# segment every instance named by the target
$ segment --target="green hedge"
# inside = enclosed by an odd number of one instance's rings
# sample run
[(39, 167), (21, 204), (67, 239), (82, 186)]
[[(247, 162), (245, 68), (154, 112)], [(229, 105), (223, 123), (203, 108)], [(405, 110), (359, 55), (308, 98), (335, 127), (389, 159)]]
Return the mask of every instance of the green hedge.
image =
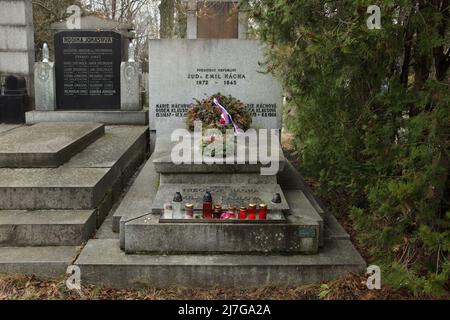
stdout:
[(272, 0), (244, 1), (250, 7), (255, 32), (268, 46), (267, 69), (282, 79), (289, 103), (287, 125), (293, 133), (302, 171), (318, 178), (320, 193), (346, 197), (351, 204), (348, 211), (352, 218), (361, 243), (385, 270), (384, 280), (397, 287), (406, 287), (417, 292), (443, 293), (448, 290), (450, 237), (449, 188), (449, 154), (450, 84), (448, 72), (450, 63), (449, 50), (449, 1), (420, 1), (421, 5), (416, 7), (413, 1), (386, 0), (377, 2), (381, 9), (382, 29), (369, 31), (366, 22), (369, 17), (366, 10), (374, 1)]

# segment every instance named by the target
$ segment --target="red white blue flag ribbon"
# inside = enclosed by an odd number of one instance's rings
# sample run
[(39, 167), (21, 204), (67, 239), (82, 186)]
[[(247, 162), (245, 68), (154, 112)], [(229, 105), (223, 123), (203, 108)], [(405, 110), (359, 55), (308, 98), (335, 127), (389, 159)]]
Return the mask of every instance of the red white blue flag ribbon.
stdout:
[(225, 107), (222, 106), (217, 98), (214, 98), (213, 101), (214, 105), (219, 108), (219, 109), (221, 113), (221, 118), (222, 122), (229, 125), (233, 125), (235, 132), (235, 133), (239, 133), (243, 132), (235, 123), (232, 118), (228, 111), (227, 111)]

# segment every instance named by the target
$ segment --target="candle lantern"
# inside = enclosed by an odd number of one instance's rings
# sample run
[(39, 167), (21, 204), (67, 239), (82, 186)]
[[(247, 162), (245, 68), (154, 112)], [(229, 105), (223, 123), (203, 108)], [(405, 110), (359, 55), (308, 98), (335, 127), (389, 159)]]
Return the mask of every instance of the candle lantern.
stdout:
[(257, 214), (256, 206), (257, 208), (256, 204), (251, 204), (249, 205), (248, 214), (248, 220), (256, 220), (256, 212)]
[(214, 209), (213, 216), (213, 218), (218, 220), (221, 219), (222, 215), (222, 206), (218, 204), (217, 204)]
[(267, 220), (267, 205), (265, 204), (260, 204), (259, 209), (259, 220)]
[(186, 204), (185, 207), (185, 218), (188, 219), (193, 219), (194, 217), (194, 205), (192, 204)]
[(246, 220), (247, 218), (247, 209), (245, 207), (241, 207), (240, 209), (239, 216), (238, 215), (239, 220)]
[(203, 218), (208, 220), (212, 219), (213, 215), (213, 207), (212, 202), (213, 202), (211, 193), (210, 192), (206, 192), (203, 199)]

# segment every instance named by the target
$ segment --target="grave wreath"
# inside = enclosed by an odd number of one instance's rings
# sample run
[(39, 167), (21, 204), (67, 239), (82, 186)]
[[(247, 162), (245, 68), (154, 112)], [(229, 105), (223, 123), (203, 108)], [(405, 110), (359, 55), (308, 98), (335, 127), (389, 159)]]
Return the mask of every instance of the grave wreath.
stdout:
[[(239, 100), (231, 96), (225, 96), (220, 93), (218, 93), (201, 101), (195, 99), (196, 103), (189, 111), (186, 116), (186, 124), (190, 131), (194, 131), (196, 121), (202, 122), (203, 130), (214, 129), (218, 130), (223, 134), (203, 134), (202, 147), (204, 151), (214, 144), (214, 146), (208, 153), (213, 157), (229, 156), (234, 150), (229, 144), (230, 142), (225, 140), (223, 136), (227, 130), (234, 130), (235, 134), (248, 130), (252, 122), (251, 114), (247, 110), (246, 105)], [(221, 145), (223, 149), (222, 154), (216, 154), (217, 148), (217, 144)]]
[(237, 131), (245, 131), (249, 129), (252, 122), (251, 114), (248, 112), (245, 104), (239, 100), (231, 96), (225, 96), (220, 93), (218, 93), (201, 101), (195, 99), (196, 103), (192, 107), (187, 113), (186, 118), (186, 124), (190, 131), (194, 131), (194, 123), (197, 121), (201, 121), (204, 129), (217, 129), (224, 133), (230, 129)]

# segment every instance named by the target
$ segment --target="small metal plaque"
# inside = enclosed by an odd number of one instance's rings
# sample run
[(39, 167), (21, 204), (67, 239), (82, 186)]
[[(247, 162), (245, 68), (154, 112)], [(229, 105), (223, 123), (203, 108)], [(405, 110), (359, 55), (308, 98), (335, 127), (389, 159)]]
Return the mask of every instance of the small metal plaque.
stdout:
[(299, 237), (304, 238), (316, 238), (316, 229), (314, 228), (300, 228), (298, 231), (298, 233)]

